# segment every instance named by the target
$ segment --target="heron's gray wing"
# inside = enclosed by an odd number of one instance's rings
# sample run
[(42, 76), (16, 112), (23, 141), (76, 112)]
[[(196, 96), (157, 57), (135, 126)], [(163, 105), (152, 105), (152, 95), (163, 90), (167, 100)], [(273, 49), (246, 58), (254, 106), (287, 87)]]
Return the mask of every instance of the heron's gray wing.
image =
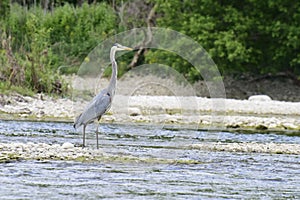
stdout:
[(95, 104), (94, 103), (95, 111), (97, 114), (97, 118), (98, 118), (104, 114), (105, 112), (109, 110), (111, 106), (112, 98), (111, 94), (108, 93), (107, 89), (104, 89), (94, 98)]
[(107, 89), (103, 89), (96, 97), (95, 96), (91, 102), (85, 109), (82, 113), (76, 120), (74, 124), (75, 127), (78, 127), (83, 124), (87, 124), (99, 118), (110, 108), (111, 104), (111, 97), (109, 93), (108, 95)]

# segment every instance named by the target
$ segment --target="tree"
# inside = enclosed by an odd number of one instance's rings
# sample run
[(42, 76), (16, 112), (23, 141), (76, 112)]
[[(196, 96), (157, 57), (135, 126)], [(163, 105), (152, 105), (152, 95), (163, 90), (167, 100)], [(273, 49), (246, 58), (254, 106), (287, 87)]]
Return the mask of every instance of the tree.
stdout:
[(224, 74), (234, 72), (269, 73), (273, 73), (291, 71), (289, 72), (300, 74), (300, 25), (300, 2), (295, 0), (289, 1), (284, 0), (278, 1), (268, 0), (264, 1), (254, 0), (237, 1), (207, 0), (192, 1), (186, 0), (176, 0), (172, 1), (160, 0), (151, 0), (158, 5), (157, 12), (160, 17), (157, 21), (158, 26), (168, 27), (183, 33), (191, 37), (201, 44), (209, 53), (220, 69)]

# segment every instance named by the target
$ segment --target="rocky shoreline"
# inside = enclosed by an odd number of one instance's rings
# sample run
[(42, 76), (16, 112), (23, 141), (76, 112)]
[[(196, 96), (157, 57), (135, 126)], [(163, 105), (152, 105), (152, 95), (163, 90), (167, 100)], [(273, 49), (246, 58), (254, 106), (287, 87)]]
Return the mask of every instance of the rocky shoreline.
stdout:
[[(6, 162), (10, 162), (14, 160), (39, 160), (43, 161), (52, 160), (65, 160), (83, 162), (92, 162), (99, 161), (103, 162), (107, 161), (138, 162), (150, 162), (170, 164), (181, 163), (197, 163), (197, 160), (188, 160), (166, 159), (157, 158), (137, 157), (126, 155), (110, 155), (101, 151), (102, 150), (77, 147), (70, 143), (65, 143), (61, 145), (57, 144), (35, 143), (30, 142), (28, 143), (0, 143), (0, 163)], [(211, 142), (209, 143), (200, 143), (182, 147), (183, 148), (195, 149), (203, 151), (214, 151), (239, 152), (258, 153), (285, 154), (300, 155), (300, 144), (290, 144), (260, 143), (249, 142), (237, 143), (226, 143), (218, 142), (220, 143)]]
[[(264, 96), (255, 96), (246, 100), (222, 99), (213, 99), (197, 97), (151, 96), (132, 96), (116, 95), (111, 110), (102, 118), (102, 123), (139, 123), (158, 124), (180, 126), (188, 126), (197, 129), (246, 130), (256, 131), (277, 131), (292, 132), (299, 135), (300, 129), (300, 102), (290, 102), (274, 101)], [(62, 99), (39, 95), (32, 97), (26, 97), (17, 94), (8, 96), (2, 95), (0, 99), (0, 113), (1, 119), (12, 120), (40, 120), (63, 121), (71, 122), (78, 113), (83, 110), (88, 101), (73, 101), (70, 99)], [(62, 145), (54, 144), (55, 145), (28, 143), (0, 143), (0, 162), (7, 162), (13, 160), (26, 160), (30, 159), (41, 160), (61, 160), (86, 161), (124, 160), (138, 162), (153, 162), (145, 158), (137, 158), (129, 156), (120, 157), (113, 155), (107, 155), (100, 150), (77, 147), (70, 143), (66, 143)], [(258, 143), (251, 142), (235, 143), (220, 143), (203, 143), (190, 145), (182, 148), (188, 148), (209, 151), (246, 152), (255, 153), (290, 154), (300, 155), (300, 144)], [(154, 162), (172, 163), (179, 162), (175, 160), (163, 160), (157, 159)]]
[[(186, 125), (196, 128), (222, 129), (255, 130), (286, 131), (300, 131), (300, 102), (292, 102), (274, 101), (269, 99), (264, 96), (255, 96), (246, 100), (224, 99), (214, 99), (198, 97), (153, 96), (132, 96), (116, 95), (110, 110), (101, 120), (102, 123), (132, 123), (167, 124), (182, 126)], [(62, 121), (72, 122), (76, 116), (83, 110), (88, 101), (81, 100), (76, 102), (66, 98), (56, 98), (39, 95), (32, 97), (26, 97), (17, 94), (8, 96), (2, 95), (0, 98), (0, 115), (1, 119), (13, 120)]]

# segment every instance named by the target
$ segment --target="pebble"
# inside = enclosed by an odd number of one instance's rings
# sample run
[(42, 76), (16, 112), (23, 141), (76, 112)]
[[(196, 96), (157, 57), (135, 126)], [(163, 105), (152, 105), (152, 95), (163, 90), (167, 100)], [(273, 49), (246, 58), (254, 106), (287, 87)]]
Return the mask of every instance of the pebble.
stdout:
[(272, 100), (271, 97), (270, 97), (266, 95), (254, 95), (252, 96), (251, 96), (247, 99), (250, 101), (271, 101)]
[(63, 143), (62, 147), (63, 149), (67, 149), (74, 148), (74, 144), (67, 142), (65, 143)]
[(295, 129), (295, 130), (300, 128), (296, 125), (292, 123), (290, 123), (286, 122), (288, 123), (284, 123), (281, 125), (285, 128), (290, 129)]
[(135, 107), (132, 107), (128, 108), (128, 114), (131, 116), (137, 116), (142, 114), (140, 109)]

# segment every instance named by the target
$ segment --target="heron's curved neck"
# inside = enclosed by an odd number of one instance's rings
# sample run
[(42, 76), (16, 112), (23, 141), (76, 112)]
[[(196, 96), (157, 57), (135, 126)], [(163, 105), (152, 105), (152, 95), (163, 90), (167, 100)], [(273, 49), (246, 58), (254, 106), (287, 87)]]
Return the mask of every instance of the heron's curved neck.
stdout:
[(115, 58), (116, 49), (114, 48), (112, 48), (110, 54), (110, 58), (112, 65), (112, 73), (108, 88), (108, 91), (112, 94), (110, 95), (114, 95), (117, 81), (117, 64)]

